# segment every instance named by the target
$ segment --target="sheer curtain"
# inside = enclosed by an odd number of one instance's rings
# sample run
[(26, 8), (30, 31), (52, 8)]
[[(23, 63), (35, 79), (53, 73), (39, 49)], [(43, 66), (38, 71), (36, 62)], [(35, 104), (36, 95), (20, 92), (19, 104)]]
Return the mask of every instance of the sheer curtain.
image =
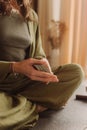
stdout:
[(65, 0), (61, 0), (61, 21), (65, 22), (66, 26), (66, 32), (62, 40), (60, 57), (60, 64), (71, 63), (77, 63), (81, 64), (83, 68), (85, 71), (86, 73), (87, 69), (87, 65), (86, 67), (87, 61), (87, 12), (86, 14), (87, 6), (87, 0), (66, 0), (66, 3)]

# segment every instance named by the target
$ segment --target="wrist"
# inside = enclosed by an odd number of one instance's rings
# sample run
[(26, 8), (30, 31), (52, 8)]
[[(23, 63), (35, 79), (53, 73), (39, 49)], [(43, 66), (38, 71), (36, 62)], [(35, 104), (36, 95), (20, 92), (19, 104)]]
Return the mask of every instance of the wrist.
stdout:
[(11, 62), (10, 65), (10, 72), (15, 73), (17, 73), (17, 67), (16, 63), (18, 62)]

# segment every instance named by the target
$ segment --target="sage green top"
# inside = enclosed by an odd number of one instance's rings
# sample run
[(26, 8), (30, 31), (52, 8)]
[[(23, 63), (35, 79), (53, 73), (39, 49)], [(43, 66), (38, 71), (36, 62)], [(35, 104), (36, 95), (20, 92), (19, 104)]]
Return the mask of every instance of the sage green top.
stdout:
[(27, 23), (18, 13), (14, 12), (9, 16), (0, 16), (0, 60), (5, 61), (18, 61), (23, 60), (29, 56), (29, 54), (27, 54), (27, 50), (29, 53), (29, 48), (31, 43), (29, 31), (28, 33), (28, 27)]
[[(2, 80), (2, 73), (8, 73), (10, 70), (10, 61), (17, 61), (22, 60), (27, 57), (39, 58), (45, 57), (45, 54), (42, 48), (42, 43), (40, 33), (39, 31), (38, 20), (37, 14), (32, 10), (32, 16), (35, 21), (27, 21), (27, 22), (22, 19), (22, 17), (17, 14), (13, 14), (10, 16), (0, 16), (0, 80)], [(14, 51), (14, 55), (13, 53)], [(26, 53), (27, 51), (27, 55)]]

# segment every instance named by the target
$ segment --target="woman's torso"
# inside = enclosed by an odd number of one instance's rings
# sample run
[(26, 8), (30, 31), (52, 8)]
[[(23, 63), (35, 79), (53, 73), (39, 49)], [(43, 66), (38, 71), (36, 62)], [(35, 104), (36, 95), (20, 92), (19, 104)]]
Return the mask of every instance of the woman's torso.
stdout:
[(18, 13), (14, 12), (9, 16), (0, 16), (0, 60), (11, 61), (20, 61), (28, 57), (29, 48), (31, 43), (29, 32), (27, 25), (27, 23)]

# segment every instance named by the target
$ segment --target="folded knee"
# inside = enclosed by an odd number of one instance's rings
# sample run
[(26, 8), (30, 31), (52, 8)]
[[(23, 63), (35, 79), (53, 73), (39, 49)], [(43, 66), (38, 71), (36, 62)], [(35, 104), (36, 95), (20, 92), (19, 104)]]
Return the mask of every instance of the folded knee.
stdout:
[(58, 100), (56, 97), (55, 99), (53, 98), (54, 99), (50, 98), (47, 102), (46, 104), (45, 102), (45, 105), (48, 109), (57, 110), (65, 106), (66, 102), (63, 98), (63, 100)]
[(80, 82), (83, 80), (84, 76), (84, 72), (82, 68), (79, 64), (73, 64), (73, 69), (75, 70), (73, 70), (75, 74), (75, 78), (76, 76), (79, 81)]

